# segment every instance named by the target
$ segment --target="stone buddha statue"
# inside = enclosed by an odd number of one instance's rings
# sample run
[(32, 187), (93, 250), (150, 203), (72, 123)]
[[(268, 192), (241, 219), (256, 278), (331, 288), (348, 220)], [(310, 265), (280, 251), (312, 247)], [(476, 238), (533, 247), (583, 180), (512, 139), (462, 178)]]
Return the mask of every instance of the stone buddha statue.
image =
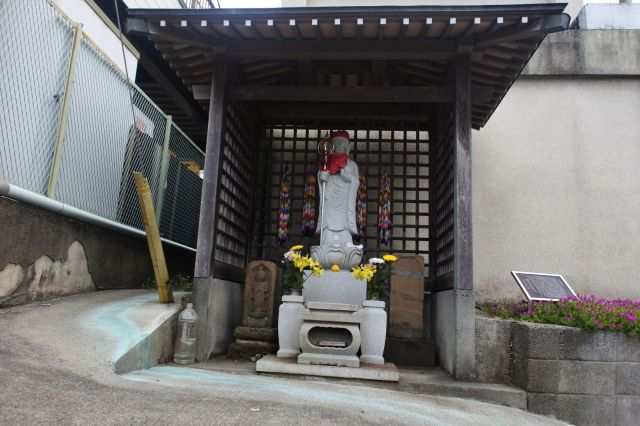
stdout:
[(344, 269), (350, 268), (359, 264), (362, 258), (362, 246), (353, 246), (352, 235), (357, 234), (356, 221), (356, 201), (359, 184), (359, 173), (357, 163), (349, 158), (350, 145), (348, 132), (344, 131), (332, 132), (330, 139), (333, 149), (328, 158), (326, 170), (319, 170), (318, 175), (320, 194), (320, 208), (316, 232), (321, 234), (320, 246), (311, 247), (311, 255), (327, 268), (335, 264)]

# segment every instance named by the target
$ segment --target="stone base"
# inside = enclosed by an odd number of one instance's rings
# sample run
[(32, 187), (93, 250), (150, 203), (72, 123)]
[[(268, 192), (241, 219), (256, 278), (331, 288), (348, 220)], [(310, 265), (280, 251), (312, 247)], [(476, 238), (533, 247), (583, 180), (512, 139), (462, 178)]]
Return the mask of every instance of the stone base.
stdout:
[[(302, 294), (304, 298), (305, 303), (312, 302), (321, 302), (347, 304), (356, 305), (360, 310), (362, 307), (362, 303), (366, 298), (366, 289), (367, 285), (366, 280), (357, 281), (352, 275), (350, 271), (342, 270), (338, 272), (327, 270), (322, 276), (318, 277), (311, 276), (305, 282)], [(307, 270), (305, 273), (310, 274)]]
[(435, 366), (435, 348), (433, 342), (425, 339), (408, 339), (392, 337), (386, 337), (384, 356), (387, 360), (403, 366), (426, 367), (431, 367)]
[(277, 340), (276, 329), (269, 327), (259, 327), (237, 326), (234, 331), (234, 336), (236, 339), (251, 340), (269, 342), (276, 342)]
[(358, 357), (354, 355), (336, 355), (312, 353), (305, 352), (299, 355), (297, 361), (300, 364), (309, 364), (326, 365), (342, 367), (350, 367), (357, 368), (361, 365)]
[(239, 339), (230, 344), (228, 354), (228, 358), (233, 359), (242, 359), (249, 360), (257, 354), (265, 355), (275, 353), (278, 345), (264, 341), (245, 340)]
[(308, 364), (298, 364), (295, 359), (291, 359), (277, 358), (272, 355), (267, 355), (256, 362), (256, 371), (266, 373), (275, 373), (342, 378), (351, 379), (399, 382), (399, 372), (393, 363), (386, 363), (383, 365), (377, 365), (361, 364), (359, 368), (343, 367)]
[(277, 352), (277, 357), (280, 358), (295, 359), (300, 354), (300, 350), (283, 349), (279, 349)]
[(382, 356), (370, 355), (361, 355), (360, 359), (363, 363), (379, 365), (383, 365), (385, 362), (383, 357)]

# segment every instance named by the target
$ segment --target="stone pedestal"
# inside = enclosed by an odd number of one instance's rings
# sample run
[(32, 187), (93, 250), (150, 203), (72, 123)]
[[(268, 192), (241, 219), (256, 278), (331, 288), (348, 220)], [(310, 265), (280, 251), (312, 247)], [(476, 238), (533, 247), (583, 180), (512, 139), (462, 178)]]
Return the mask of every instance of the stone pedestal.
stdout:
[(424, 293), (424, 260), (422, 256), (403, 256), (393, 263), (392, 269), (390, 295), (390, 322), (389, 335), (393, 337), (414, 339), (423, 337), (424, 317), (423, 309)]
[[(356, 305), (358, 309), (362, 308), (362, 303), (366, 297), (366, 289), (367, 285), (366, 280), (357, 281), (352, 275), (350, 271), (342, 270), (336, 273), (327, 269), (322, 276), (318, 277), (311, 276), (306, 280), (302, 293), (305, 303), (312, 302), (319, 302), (349, 304)], [(311, 274), (307, 270), (305, 274)]]
[(247, 359), (257, 354), (266, 354), (276, 352), (276, 332), (274, 326), (274, 301), (277, 271), (275, 263), (267, 261), (253, 261), (247, 265), (244, 291), (242, 324), (234, 330), (235, 341), (230, 345), (228, 354), (229, 358), (236, 359), (240, 358)]

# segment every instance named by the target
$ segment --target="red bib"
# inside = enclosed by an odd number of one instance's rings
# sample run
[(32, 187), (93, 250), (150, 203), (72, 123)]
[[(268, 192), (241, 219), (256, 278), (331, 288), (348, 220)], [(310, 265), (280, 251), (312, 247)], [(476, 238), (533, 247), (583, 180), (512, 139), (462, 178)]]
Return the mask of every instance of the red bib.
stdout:
[(327, 169), (330, 174), (335, 174), (339, 172), (345, 167), (349, 159), (348, 153), (336, 153), (334, 154), (328, 154), (328, 160)]

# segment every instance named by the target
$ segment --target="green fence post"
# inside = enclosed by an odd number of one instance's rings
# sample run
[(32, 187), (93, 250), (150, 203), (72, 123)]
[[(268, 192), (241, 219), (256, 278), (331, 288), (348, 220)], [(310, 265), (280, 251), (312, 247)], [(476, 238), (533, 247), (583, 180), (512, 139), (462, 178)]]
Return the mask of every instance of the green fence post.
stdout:
[(71, 55), (66, 78), (63, 101), (61, 109), (60, 121), (57, 128), (52, 163), (47, 188), (46, 195), (51, 198), (55, 196), (64, 139), (67, 125), (69, 109), (74, 82), (74, 75), (83, 32), (82, 28), (82, 24), (76, 23), (72, 25), (75, 30), (72, 45)]
[(160, 167), (160, 172), (158, 182), (156, 208), (156, 216), (158, 219), (158, 226), (161, 222), (161, 214), (167, 182), (169, 162), (169, 147), (172, 124), (172, 116), (168, 115), (166, 118), (165, 130), (164, 135), (162, 155)]

